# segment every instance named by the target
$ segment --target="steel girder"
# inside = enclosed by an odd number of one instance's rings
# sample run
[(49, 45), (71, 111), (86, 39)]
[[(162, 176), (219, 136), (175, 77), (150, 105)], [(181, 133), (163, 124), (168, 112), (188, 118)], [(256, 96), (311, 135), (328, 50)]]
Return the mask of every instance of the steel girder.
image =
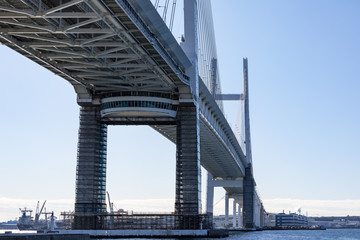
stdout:
[[(0, 0), (0, 41), (10, 47), (66, 79), (73, 85), (78, 93), (82, 93), (84, 88), (92, 95), (129, 89), (173, 92), (177, 92), (177, 85), (187, 83), (186, 76), (182, 72), (181, 66), (171, 62), (171, 56), (165, 51), (160, 54), (155, 48), (161, 44), (155, 40), (147, 38), (138, 28), (129, 17), (127, 13), (113, 0), (21, 0)], [(82, 86), (82, 91), (75, 87)]]

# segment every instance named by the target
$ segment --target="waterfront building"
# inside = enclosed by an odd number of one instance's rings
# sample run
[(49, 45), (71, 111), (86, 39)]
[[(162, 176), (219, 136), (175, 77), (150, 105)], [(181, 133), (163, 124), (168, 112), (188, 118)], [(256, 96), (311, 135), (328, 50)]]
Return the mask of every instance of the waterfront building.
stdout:
[(308, 218), (309, 226), (321, 226), (327, 228), (360, 228), (360, 217), (358, 216), (347, 216), (341, 217), (337, 216), (337, 217), (332, 216), (330, 217), (310, 217)]
[(276, 223), (276, 215), (278, 214), (272, 213), (266, 213), (264, 217), (264, 226), (269, 227), (275, 227)]
[(308, 226), (308, 220), (306, 216), (295, 213), (290, 213), (288, 214), (282, 213), (276, 215), (276, 227), (293, 227)]

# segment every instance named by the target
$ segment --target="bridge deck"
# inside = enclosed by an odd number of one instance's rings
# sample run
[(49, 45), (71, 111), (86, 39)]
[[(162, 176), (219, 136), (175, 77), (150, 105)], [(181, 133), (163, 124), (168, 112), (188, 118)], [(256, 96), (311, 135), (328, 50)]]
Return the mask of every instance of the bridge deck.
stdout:
[[(152, 32), (143, 21), (140, 14), (145, 15), (143, 9), (149, 5), (156, 12), (150, 2), (145, 1), (141, 11), (134, 10), (126, 1), (117, 1), (123, 4), (123, 9), (115, 0), (93, 0), (89, 1), (77, 0), (67, 1), (49, 0), (36, 4), (30, 0), (0, 0), (0, 41), (10, 47), (50, 70), (63, 77), (76, 87), (75, 89), (79, 95), (89, 88), (93, 93), (98, 94), (109, 91), (124, 90), (134, 88), (142, 90), (173, 91), (180, 84), (188, 84), (188, 80), (183, 71), (190, 63), (174, 38), (165, 34), (166, 40), (162, 39), (163, 35)], [(165, 22), (156, 21), (157, 27), (166, 28)]]

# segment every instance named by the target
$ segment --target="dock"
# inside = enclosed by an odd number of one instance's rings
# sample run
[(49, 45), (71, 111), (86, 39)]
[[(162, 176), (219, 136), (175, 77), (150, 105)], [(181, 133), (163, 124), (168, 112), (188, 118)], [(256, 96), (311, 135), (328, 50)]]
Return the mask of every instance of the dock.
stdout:
[(88, 234), (69, 234), (49, 233), (40, 233), (36, 234), (36, 233), (31, 234), (27, 234), (15, 233), (14, 234), (10, 233), (6, 233), (4, 234), (0, 234), (0, 240), (70, 240), (68, 239), (75, 240), (90, 240), (90, 235)]
[(74, 234), (89, 234), (91, 238), (151, 238), (205, 238), (203, 237), (210, 238), (218, 238), (225, 237), (229, 236), (229, 232), (225, 230), (220, 230), (216, 229), (210, 230), (154, 230), (148, 229), (150, 230), (63, 230), (58, 232), (61, 234), (65, 234), (69, 233)]

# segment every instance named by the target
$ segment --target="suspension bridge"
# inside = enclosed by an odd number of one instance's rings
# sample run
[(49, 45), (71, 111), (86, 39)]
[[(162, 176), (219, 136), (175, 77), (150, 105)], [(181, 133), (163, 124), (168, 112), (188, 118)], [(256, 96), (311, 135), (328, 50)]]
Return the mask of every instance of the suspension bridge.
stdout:
[[(264, 208), (255, 187), (252, 164), (249, 111), (248, 66), (247, 58), (243, 60), (244, 78), (244, 92), (240, 94), (222, 94), (210, 1), (194, 0), (184, 0), (184, 34), (179, 43), (172, 33), (178, 1), (118, 0), (0, 0), (0, 42), (60, 76), (74, 87), (80, 109), (80, 120), (76, 180), (76, 193), (73, 229), (106, 229), (110, 218), (113, 226), (124, 227), (130, 221), (149, 221), (150, 217), (126, 218), (122, 216), (110, 216), (106, 209), (106, 165), (107, 125), (148, 125), (176, 144), (176, 191), (174, 213), (168, 216), (157, 217), (168, 224), (158, 224), (161, 228), (188, 229), (212, 228), (214, 187), (225, 188), (225, 216), (229, 219), (229, 198), (233, 198), (234, 227), (251, 229), (263, 227)], [(224, 115), (222, 102), (227, 100), (238, 100), (244, 107), (243, 122), (244, 126), (244, 140), (240, 140), (234, 133)], [(201, 212), (201, 165), (208, 173), (206, 213)]]

